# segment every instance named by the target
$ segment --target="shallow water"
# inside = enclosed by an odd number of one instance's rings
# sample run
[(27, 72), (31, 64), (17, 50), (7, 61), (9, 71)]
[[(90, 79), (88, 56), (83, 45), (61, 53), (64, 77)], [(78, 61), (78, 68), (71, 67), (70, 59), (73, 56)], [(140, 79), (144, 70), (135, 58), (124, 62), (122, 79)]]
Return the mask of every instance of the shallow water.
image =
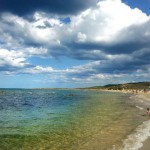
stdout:
[(128, 94), (108, 92), (84, 90), (12, 90), (13, 89), (5, 90), (0, 89), (0, 149), (5, 150), (49, 150), (105, 150), (114, 148), (118, 149), (122, 146), (123, 140), (127, 138), (145, 119), (141, 114), (141, 112), (136, 106), (144, 107), (144, 105), (130, 99)]

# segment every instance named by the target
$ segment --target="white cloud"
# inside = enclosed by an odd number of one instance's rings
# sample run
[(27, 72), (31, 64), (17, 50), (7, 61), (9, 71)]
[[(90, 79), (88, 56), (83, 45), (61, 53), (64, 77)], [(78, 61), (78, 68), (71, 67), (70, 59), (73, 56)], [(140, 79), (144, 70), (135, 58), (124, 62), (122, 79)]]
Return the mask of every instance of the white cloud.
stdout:
[(100, 61), (93, 61), (95, 62), (91, 62), (84, 65), (75, 66), (67, 69), (62, 70), (62, 73), (71, 74), (81, 74), (87, 72), (95, 72), (95, 69), (93, 69), (93, 66), (96, 66), (100, 64)]
[(41, 56), (39, 55), (44, 56), (47, 54), (48, 50), (48, 49), (41, 47), (37, 48), (33, 47), (29, 47), (27, 48), (26, 48), (22, 50), (23, 52), (26, 56), (31, 56), (38, 55)]
[(23, 67), (29, 63), (26, 63), (26, 59), (24, 58), (24, 54), (22, 52), (18, 51), (19, 52), (12, 50), (10, 51), (6, 49), (0, 49), (0, 65), (1, 67), (4, 66), (20, 67)]
[[(2, 13), (2, 20), (0, 23), (1, 34), (0, 37), (9, 47), (14, 46), (18, 47), (23, 45), (26, 46), (35, 44), (40, 46), (38, 47), (45, 46), (49, 51), (53, 51), (54, 47), (59, 47), (59, 54), (64, 55), (61, 49), (71, 49), (68, 51), (73, 51), (72, 55), (79, 51), (80, 49), (76, 51), (68, 46), (73, 46), (74, 43), (90, 43), (94, 42), (101, 43), (105, 45), (110, 46), (110, 44), (120, 44), (120, 42), (126, 41), (128, 42), (134, 39), (138, 40), (135, 34), (149, 38), (150, 35), (148, 26), (145, 26), (144, 30), (135, 32), (134, 29), (137, 30), (134, 26), (141, 26), (150, 20), (149, 16), (148, 16), (140, 10), (136, 8), (132, 9), (128, 6), (119, 0), (107, 0), (103, 1), (99, 1), (96, 7), (89, 8), (80, 14), (75, 16), (71, 16), (71, 24), (64, 24), (60, 21), (58, 16), (52, 17), (47, 15), (43, 12), (36, 12), (33, 17), (36, 20), (32, 21), (29, 21), (17, 16), (13, 15), (9, 13)], [(105, 50), (106, 46), (100, 50)], [(133, 27), (131, 32), (130, 27)], [(83, 51), (84, 56), (85, 51)], [(92, 49), (89, 51), (93, 51)], [(12, 26), (9, 25), (12, 24)]]
[(79, 39), (76, 39), (80, 42), (84, 42), (86, 39), (86, 35), (84, 33), (78, 32), (77, 38)]
[[(57, 34), (57, 28), (61, 27), (62, 25), (58, 18), (48, 18), (43, 15), (38, 13), (38, 14), (42, 16), (38, 17), (37, 16), (34, 22), (32, 22), (28, 21), (22, 18), (9, 13), (3, 13), (1, 18), (2, 20), (0, 24), (1, 30), (1, 36), (3, 40), (7, 43), (11, 43), (11, 44), (15, 43), (15, 45), (21, 44), (20, 45), (24, 44), (33, 43), (42, 44), (53, 45), (57, 45), (57, 40), (59, 40)], [(8, 36), (10, 37), (8, 40)], [(48, 24), (49, 26), (46, 25)], [(11, 23), (11, 27), (10, 25)]]
[(40, 56), (44, 57), (44, 54), (46, 58), (47, 50), (47, 49), (41, 47), (39, 48), (30, 47), (28, 48), (20, 49), (16, 50), (12, 50), (4, 49), (0, 48), (0, 67), (4, 67), (4, 70), (10, 69), (11, 67), (22, 68), (27, 66), (30, 65), (28, 61), (27, 63), (27, 58), (37, 55), (38, 56), (42, 55)]
[(96, 41), (96, 42), (100, 41), (107, 42), (115, 40), (120, 38), (115, 36), (121, 36), (121, 35), (120, 31), (131, 26), (135, 25), (139, 25), (149, 20), (149, 17), (144, 13), (140, 10), (136, 8), (135, 9), (131, 9), (130, 7), (125, 4), (120, 1), (122, 0), (104, 0), (106, 1), (101, 1), (98, 3), (96, 8), (86, 10), (79, 15), (72, 18), (71, 27), (70, 27), (74, 33), (76, 33), (81, 32), (86, 33), (87, 41)]
[(22, 72), (32, 74), (47, 73), (50, 73), (54, 71), (52, 67), (45, 67), (37, 66), (32, 68), (27, 68)]

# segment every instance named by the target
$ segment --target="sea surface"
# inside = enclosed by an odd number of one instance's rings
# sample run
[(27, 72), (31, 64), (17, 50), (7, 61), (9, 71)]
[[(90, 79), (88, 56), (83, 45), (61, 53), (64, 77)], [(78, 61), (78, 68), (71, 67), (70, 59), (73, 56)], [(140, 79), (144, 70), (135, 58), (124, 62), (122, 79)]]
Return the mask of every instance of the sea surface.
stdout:
[(130, 99), (131, 94), (115, 92), (109, 92), (94, 90), (59, 90), (37, 89), (1, 89), (0, 92), (0, 150), (121, 150), (137, 150), (142, 142), (142, 139), (146, 139), (149, 135), (149, 129), (150, 123), (148, 117), (142, 115), (145, 111), (147, 104), (142, 101)]

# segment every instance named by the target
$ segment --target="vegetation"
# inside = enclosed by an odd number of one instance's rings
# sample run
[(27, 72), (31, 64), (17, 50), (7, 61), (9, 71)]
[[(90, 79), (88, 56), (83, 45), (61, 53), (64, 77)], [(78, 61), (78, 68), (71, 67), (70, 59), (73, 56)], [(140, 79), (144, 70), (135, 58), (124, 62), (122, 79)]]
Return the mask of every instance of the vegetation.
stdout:
[(88, 89), (98, 89), (113, 90), (133, 90), (137, 89), (138, 90), (149, 89), (150, 87), (150, 82), (139, 82), (135, 83), (131, 83), (119, 84), (110, 84), (103, 86), (97, 86), (85, 88)]

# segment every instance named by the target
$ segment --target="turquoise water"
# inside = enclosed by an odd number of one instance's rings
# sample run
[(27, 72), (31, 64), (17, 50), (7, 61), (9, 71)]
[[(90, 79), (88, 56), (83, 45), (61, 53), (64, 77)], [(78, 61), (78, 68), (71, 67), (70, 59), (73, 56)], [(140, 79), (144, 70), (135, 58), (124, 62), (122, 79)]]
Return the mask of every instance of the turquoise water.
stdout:
[(129, 135), (146, 119), (141, 116), (141, 112), (136, 106), (140, 104), (135, 101), (131, 101), (128, 94), (108, 92), (97, 91), (87, 90), (26, 90), (18, 89), (14, 90), (10, 89), (0, 89), (0, 149), (3, 150), (69, 150), (104, 150), (111, 149), (115, 145), (116, 149), (119, 149), (122, 145), (124, 140)]

